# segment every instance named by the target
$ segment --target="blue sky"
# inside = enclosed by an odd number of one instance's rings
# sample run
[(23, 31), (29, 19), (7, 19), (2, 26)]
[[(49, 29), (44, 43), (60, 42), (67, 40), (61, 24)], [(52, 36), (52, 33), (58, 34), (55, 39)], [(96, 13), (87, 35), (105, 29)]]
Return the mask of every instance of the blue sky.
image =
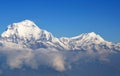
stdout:
[(61, 37), (63, 36), (70, 37), (78, 35), (82, 33), (95, 32), (99, 34), (106, 40), (114, 42), (120, 42), (120, 1), (118, 0), (0, 0), (0, 33), (1, 33), (5, 30), (8, 25), (14, 22), (18, 22), (27, 19), (29, 19), (35, 22), (40, 28), (45, 29), (52, 33), (54, 36)]

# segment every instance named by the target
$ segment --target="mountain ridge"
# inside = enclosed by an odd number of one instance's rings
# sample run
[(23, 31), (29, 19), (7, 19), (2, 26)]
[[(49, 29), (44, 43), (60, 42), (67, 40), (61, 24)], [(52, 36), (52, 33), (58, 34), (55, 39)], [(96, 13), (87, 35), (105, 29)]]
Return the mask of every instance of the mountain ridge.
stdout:
[(109, 42), (105, 40), (99, 35), (93, 32), (82, 34), (74, 37), (66, 38), (68, 37), (63, 37), (59, 38), (55, 37), (49, 32), (38, 27), (33, 21), (29, 20), (25, 20), (23, 21), (9, 25), (7, 30), (1, 34), (1, 42), (4, 41), (11, 43), (15, 43), (17, 46), (17, 44), (21, 44), (27, 47), (32, 49), (45, 48), (53, 48), (63, 50), (91, 50), (95, 49), (98, 50), (96, 49), (100, 50), (97, 48), (103, 49), (107, 48), (107, 50), (112, 50), (114, 49), (120, 51), (120, 45), (119, 43), (115, 44), (116, 43)]

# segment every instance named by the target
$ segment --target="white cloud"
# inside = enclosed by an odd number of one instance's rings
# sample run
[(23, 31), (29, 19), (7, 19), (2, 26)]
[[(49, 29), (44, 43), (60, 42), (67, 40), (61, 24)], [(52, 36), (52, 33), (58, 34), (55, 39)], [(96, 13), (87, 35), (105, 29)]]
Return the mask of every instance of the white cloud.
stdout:
[(11, 69), (18, 68), (20, 68), (18, 69), (25, 67), (23, 66), (30, 67), (33, 69), (37, 69), (41, 67), (39, 66), (43, 66), (43, 65), (53, 68), (58, 71), (65, 71), (67, 69), (71, 69), (71, 64), (72, 64), (80, 60), (85, 58), (86, 56), (87, 58), (85, 60), (87, 59), (88, 61), (92, 59), (92, 60), (96, 59), (103, 60), (103, 61), (107, 59), (106, 58), (107, 54), (110, 54), (105, 52), (104, 54), (104, 50), (102, 53), (97, 52), (99, 53), (90, 52), (90, 50), (87, 54), (87, 52), (69, 52), (61, 51), (54, 49), (41, 49), (43, 48), (35, 50), (27, 49), (19, 49), (15, 50), (17, 49), (5, 48), (0, 48), (1, 50), (0, 49), (0, 54), (3, 54), (6, 58), (6, 63)]
[(40, 49), (36, 50), (24, 49), (20, 49), (16, 50), (16, 49), (5, 48), (1, 48), (0, 53), (6, 56), (7, 58), (6, 57), (6, 62), (11, 69), (18, 68), (22, 68), (24, 66), (31, 67), (32, 69), (36, 69), (43, 65), (51, 67), (58, 71), (64, 71), (65, 69), (65, 63), (64, 58), (61, 53), (57, 50), (53, 49)]

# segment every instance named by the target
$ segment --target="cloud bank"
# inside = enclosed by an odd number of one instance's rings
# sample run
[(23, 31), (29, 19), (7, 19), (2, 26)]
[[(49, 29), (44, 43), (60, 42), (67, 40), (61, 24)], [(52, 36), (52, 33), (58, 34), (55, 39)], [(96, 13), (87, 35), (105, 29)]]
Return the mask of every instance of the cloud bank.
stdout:
[(1, 48), (0, 53), (1, 56), (2, 54), (5, 58), (4, 62), (2, 63), (5, 64), (11, 69), (16, 69), (14, 68), (20, 69), (24, 67), (29, 67), (33, 69), (37, 69), (42, 67), (40, 66), (45, 66), (55, 69), (56, 71), (60, 71), (60, 72), (64, 71), (68, 69), (71, 69), (71, 64), (72, 64), (79, 61), (84, 59), (85, 58), (86, 58), (85, 61), (89, 61), (97, 59), (104, 61), (108, 61), (106, 57), (109, 53), (110, 52), (105, 52), (103, 51), (95, 53), (92, 51), (85, 52), (65, 51), (60, 51), (55, 49), (49, 48), (50, 49), (45, 49), (41, 48), (36, 50), (27, 49), (27, 48), (22, 49), (18, 48), (20, 49), (6, 48), (4, 47), (3, 49), (1, 46), (0, 50)]
[(39, 67), (43, 65), (53, 68), (58, 71), (64, 71), (65, 69), (65, 64), (64, 57), (58, 50), (52, 49), (46, 49), (48, 50), (44, 49), (39, 49), (35, 50), (27, 49), (15, 49), (5, 48), (1, 48), (0, 53), (2, 56), (3, 54), (6, 59), (5, 63), (12, 69), (18, 68), (22, 68), (24, 66), (31, 67), (32, 69), (36, 69), (41, 68)]

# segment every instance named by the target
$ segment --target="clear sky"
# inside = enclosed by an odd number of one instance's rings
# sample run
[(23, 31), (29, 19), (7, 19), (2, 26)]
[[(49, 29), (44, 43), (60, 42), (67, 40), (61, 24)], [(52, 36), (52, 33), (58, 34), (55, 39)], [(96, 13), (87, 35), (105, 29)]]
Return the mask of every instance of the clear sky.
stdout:
[(1, 33), (5, 30), (8, 25), (14, 22), (18, 22), (27, 19), (29, 19), (35, 22), (40, 28), (45, 29), (52, 33), (54, 36), (59, 37), (64, 37), (62, 36), (70, 37), (78, 35), (82, 33), (95, 32), (99, 34), (106, 40), (114, 42), (120, 42), (120, 0), (0, 0), (0, 33)]

